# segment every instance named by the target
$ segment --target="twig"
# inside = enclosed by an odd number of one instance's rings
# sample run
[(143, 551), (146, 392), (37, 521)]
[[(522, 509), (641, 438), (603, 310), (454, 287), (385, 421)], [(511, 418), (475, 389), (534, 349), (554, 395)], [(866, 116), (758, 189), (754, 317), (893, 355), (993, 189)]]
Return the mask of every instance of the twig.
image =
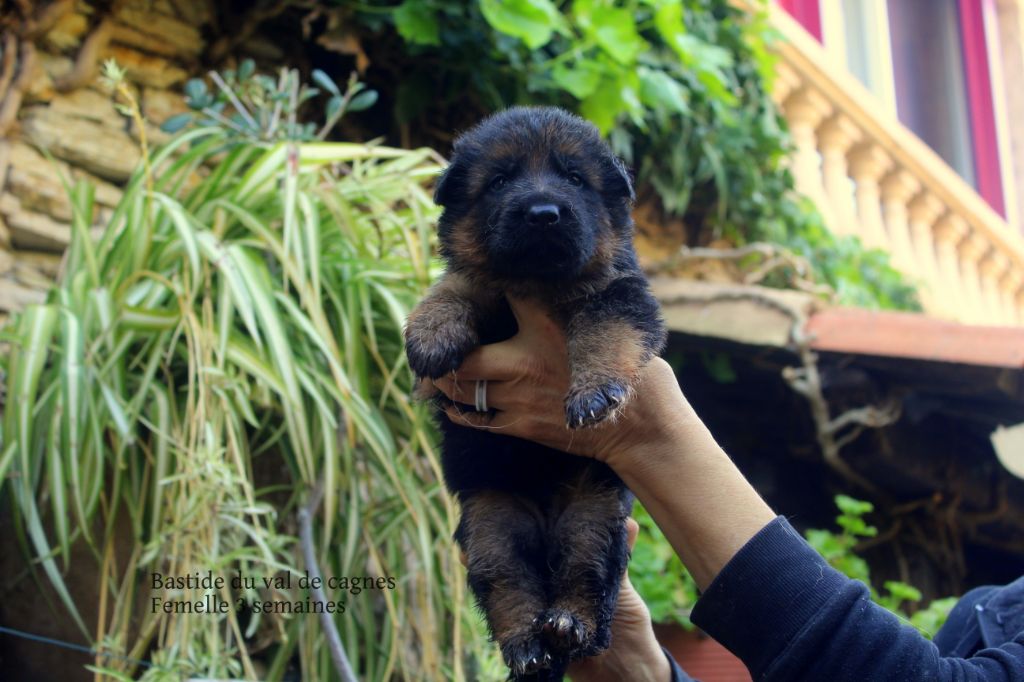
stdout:
[(823, 392), (817, 364), (817, 355), (810, 349), (810, 340), (803, 332), (802, 324), (794, 323), (792, 334), (802, 362), (802, 368), (788, 367), (783, 370), (782, 375), (792, 388), (807, 399), (816, 430), (817, 439), (825, 463), (831, 468), (852, 483), (883, 500), (887, 500), (888, 496), (873, 483), (853, 469), (841, 456), (840, 451), (853, 438), (835, 439), (836, 424), (844, 425), (855, 422), (865, 416), (867, 409), (876, 410), (878, 408), (861, 408), (847, 412), (833, 420)]
[[(326, 596), (322, 588), (323, 580), (317, 563), (313, 540), (312, 519), (321, 501), (324, 492), (322, 482), (318, 481), (311, 493), (307, 505), (298, 511), (300, 541), (306, 566), (311, 578), (313, 599), (322, 603), (326, 601)], [(336, 626), (330, 614), (325, 609), (318, 616), (325, 635), (334, 666), (343, 682), (358, 682), (349, 662)]]
[(113, 34), (114, 22), (109, 13), (100, 22), (96, 29), (92, 31), (83, 43), (76, 58), (74, 66), (70, 72), (55, 81), (54, 86), (60, 92), (66, 92), (81, 87), (94, 79), (100, 53), (106, 48)]
[(18, 52), (18, 41), (15, 35), (11, 32), (5, 32), (2, 37), (3, 43), (0, 67), (0, 97), (2, 97), (9, 87), (14, 76)]
[(357, 75), (354, 71), (350, 76), (345, 94), (344, 94), (340, 105), (331, 117), (326, 121), (316, 137), (318, 141), (324, 140), (329, 133), (344, 115), (352, 99), (356, 95), (355, 87), (357, 80)]
[(880, 406), (866, 406), (849, 410), (831, 421), (826, 428), (833, 434), (851, 424), (855, 424), (873, 428), (878, 428), (895, 422), (901, 414), (901, 405), (896, 399), (890, 399)]
[(26, 23), (24, 37), (32, 39), (42, 36), (46, 33), (66, 14), (74, 7), (74, 0), (58, 0), (50, 4), (37, 9), (34, 16)]
[(36, 56), (36, 51), (32, 42), (28, 40), (22, 40), (19, 44), (19, 71), (0, 102), (0, 137), (4, 137), (16, 119), (25, 92), (29, 85), (34, 67)]
[(247, 40), (263, 22), (276, 16), (292, 5), (292, 0), (279, 0), (274, 3), (252, 8), (244, 17), (241, 24), (237, 29), (226, 32), (211, 45), (207, 51), (205, 62), (216, 65), (239, 45)]
[(807, 277), (813, 270), (808, 260), (779, 245), (763, 242), (754, 242), (735, 248), (682, 247), (673, 255), (647, 269), (656, 272), (671, 270), (683, 263), (706, 260), (737, 261), (753, 255), (760, 256), (762, 261), (756, 269), (745, 274), (742, 284), (758, 284), (774, 271), (784, 267), (789, 267), (796, 273), (789, 280), (793, 288), (820, 296), (834, 297), (835, 292), (830, 286), (818, 283)]

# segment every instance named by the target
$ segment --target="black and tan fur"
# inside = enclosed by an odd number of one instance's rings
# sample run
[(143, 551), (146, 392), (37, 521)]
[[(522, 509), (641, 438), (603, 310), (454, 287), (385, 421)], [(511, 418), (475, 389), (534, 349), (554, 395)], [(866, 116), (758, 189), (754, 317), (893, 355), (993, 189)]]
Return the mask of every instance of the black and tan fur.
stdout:
[[(587, 427), (613, 416), (628, 401), (643, 366), (663, 347), (666, 332), (633, 250), (630, 210), (634, 195), (628, 172), (588, 122), (556, 108), (516, 108), (492, 116), (457, 139), (452, 160), (436, 187), (435, 201), (444, 207), (438, 230), (447, 272), (410, 317), (406, 331), (408, 359), (416, 376), (438, 378), (456, 370), (473, 347), (509, 338), (517, 329), (505, 296), (532, 298), (544, 304), (566, 332), (571, 384), (564, 404), (567, 429)], [(502, 434), (462, 427), (442, 417), (444, 474), (448, 488), (461, 500), (462, 516), (455, 537), (466, 553), (470, 584), (515, 680), (561, 680), (568, 662), (598, 653), (608, 647), (620, 576), (628, 559), (624, 522), (634, 498), (610, 467)]]

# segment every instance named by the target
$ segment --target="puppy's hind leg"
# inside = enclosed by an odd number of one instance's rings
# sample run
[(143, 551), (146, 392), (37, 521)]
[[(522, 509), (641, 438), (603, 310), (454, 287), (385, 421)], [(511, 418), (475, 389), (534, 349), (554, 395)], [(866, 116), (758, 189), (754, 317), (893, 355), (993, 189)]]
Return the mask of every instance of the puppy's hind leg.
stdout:
[(455, 537), (466, 554), (469, 584), (486, 616), (493, 638), (499, 645), (513, 680), (547, 679), (543, 673), (555, 663), (543, 639), (538, 633), (535, 622), (547, 604), (547, 589), (540, 568), (544, 563), (545, 553), (540, 512), (531, 501), (510, 494), (486, 490), (463, 498), (461, 519)]
[(554, 651), (573, 660), (597, 654), (610, 644), (611, 622), (617, 601), (620, 579), (629, 558), (625, 524), (631, 494), (623, 487), (585, 483), (567, 491), (567, 504), (556, 522), (550, 546), (558, 552), (554, 582), (554, 603), (542, 617), (539, 625), (541, 633)]

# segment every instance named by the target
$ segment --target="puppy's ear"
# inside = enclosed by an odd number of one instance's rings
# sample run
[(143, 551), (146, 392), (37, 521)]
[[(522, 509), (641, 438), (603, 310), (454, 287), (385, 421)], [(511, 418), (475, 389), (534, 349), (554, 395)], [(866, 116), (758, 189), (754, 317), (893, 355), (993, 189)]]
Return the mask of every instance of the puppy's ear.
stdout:
[(449, 206), (456, 201), (459, 196), (463, 195), (465, 176), (465, 166), (456, 158), (448, 166), (439, 177), (435, 186), (433, 199), (435, 203), (441, 206)]
[(626, 199), (631, 203), (635, 202), (636, 197), (632, 177), (628, 167), (616, 155), (609, 155), (609, 161), (606, 173), (605, 187), (612, 194)]

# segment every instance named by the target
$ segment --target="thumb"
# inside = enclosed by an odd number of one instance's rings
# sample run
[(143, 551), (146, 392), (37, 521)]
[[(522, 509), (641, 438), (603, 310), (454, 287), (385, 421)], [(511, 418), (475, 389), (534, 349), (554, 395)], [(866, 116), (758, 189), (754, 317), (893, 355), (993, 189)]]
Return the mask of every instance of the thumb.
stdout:
[(639, 525), (637, 521), (631, 517), (626, 518), (627, 541), (627, 545), (631, 553), (632, 552), (639, 532)]
[[(627, 542), (627, 546), (631, 556), (639, 531), (639, 524), (631, 517), (626, 518)], [(621, 587), (624, 589), (628, 588), (632, 589), (628, 574), (628, 563), (623, 572), (621, 578)]]
[(550, 309), (535, 299), (509, 296), (507, 298), (519, 328), (519, 334), (527, 336), (537, 334), (549, 336), (553, 333), (563, 334), (560, 324), (552, 317)]

